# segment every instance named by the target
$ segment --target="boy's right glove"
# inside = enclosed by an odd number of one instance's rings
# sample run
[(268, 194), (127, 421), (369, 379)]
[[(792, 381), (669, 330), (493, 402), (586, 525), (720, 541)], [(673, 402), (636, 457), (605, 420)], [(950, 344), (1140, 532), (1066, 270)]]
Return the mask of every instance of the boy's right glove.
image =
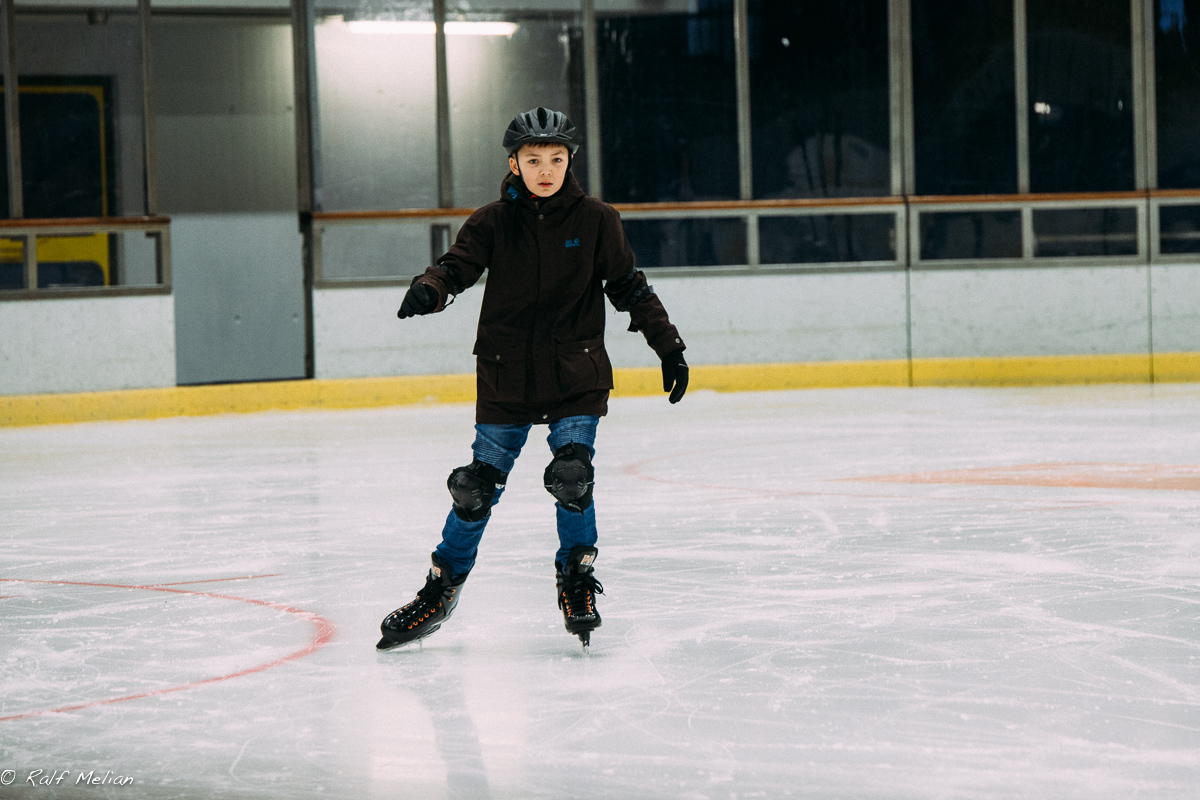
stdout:
[(672, 352), (663, 357), (661, 364), (662, 370), (664, 392), (671, 391), (669, 399), (670, 403), (675, 404), (684, 396), (689, 381), (689, 369), (683, 355), (683, 349)]
[(414, 283), (408, 290), (396, 315), (401, 319), (431, 313), (438, 305), (438, 293), (433, 287), (422, 283)]

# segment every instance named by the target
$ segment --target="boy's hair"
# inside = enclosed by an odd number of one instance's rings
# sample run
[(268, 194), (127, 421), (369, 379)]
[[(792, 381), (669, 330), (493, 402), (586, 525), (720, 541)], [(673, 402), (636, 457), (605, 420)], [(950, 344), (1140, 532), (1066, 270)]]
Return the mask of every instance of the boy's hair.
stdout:
[(561, 147), (567, 150), (569, 157), (571, 152), (568, 146), (560, 142), (529, 142), (521, 145), (509, 155), (516, 158), (523, 149), (546, 149), (556, 147)]

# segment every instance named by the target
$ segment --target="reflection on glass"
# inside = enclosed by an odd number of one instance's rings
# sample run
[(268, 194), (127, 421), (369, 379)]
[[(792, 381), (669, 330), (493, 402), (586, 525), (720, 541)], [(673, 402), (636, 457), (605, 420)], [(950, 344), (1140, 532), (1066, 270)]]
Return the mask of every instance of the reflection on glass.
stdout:
[[(91, 217), (137, 214), (144, 212), (142, 79), (136, 10), (136, 3), (94, 14), (90, 24), (88, 12), (65, 12), (53, 15), (19, 15), (15, 21), (18, 59), (24, 216), (28, 218)], [(7, 139), (0, 157), (0, 178), (7, 187)], [(8, 191), (0, 192), (0, 215), (10, 217)]]
[(122, 266), (118, 257), (119, 234), (108, 235), (102, 234), (71, 235), (42, 234), (37, 237), (38, 288), (52, 288), (119, 285)]
[(739, 194), (732, 0), (695, 0), (688, 11), (605, 15), (597, 21), (604, 197), (611, 202), (647, 202), (677, 200), (734, 199)]
[(743, 219), (718, 218), (714, 219), (679, 219), (623, 220), (625, 232), (636, 257), (639, 268), (743, 265), (747, 264), (746, 249), (746, 224)]
[(890, 194), (888, 47), (888, 0), (843, 0), (833, 3), (822, 0), (763, 0), (750, 5), (751, 104), (754, 166), (754, 194), (755, 198), (881, 196)]
[(430, 223), (427, 219), (398, 223), (328, 226), (323, 230), (321, 246), (321, 277), (326, 280), (380, 278), (406, 278), (422, 273), (431, 261)]
[(297, 205), (294, 72), (291, 27), (286, 20), (248, 17), (155, 15), (153, 26), (156, 155), (160, 209), (164, 214), (202, 213), (295, 212)]
[(916, 192), (923, 195), (1009, 193), (1017, 191), (1016, 123), (1012, 0), (965, 0), (949, 3), (938, 0), (912, 0), (912, 37)]
[(1164, 254), (1183, 254), (1200, 253), (1200, 205), (1189, 206), (1160, 206), (1160, 251)]
[(24, 263), (25, 241), (24, 237), (0, 237), (0, 291), (26, 289)]
[[(542, 105), (566, 113), (582, 134), (585, 129), (583, 86), (583, 53), (578, 0), (537, 4), (535, 14), (527, 14), (517, 2), (501, 17), (493, 13), (473, 13), (468, 6), (448, 8), (447, 39), (447, 63), (451, 117), (450, 122), (454, 205), (475, 208), (500, 198), (500, 186), (508, 168), (501, 142), (505, 129), (516, 114)], [(572, 170), (586, 190), (586, 152), (582, 148), (573, 159)]]
[(385, 2), (320, 0), (315, 35), (320, 140), (321, 204), (325, 210), (373, 210), (437, 207), (438, 201), (434, 35), (406, 26), (350, 27), (354, 22), (432, 22), (432, 4), (427, 0), (412, 2)]
[(1029, 97), (1030, 185), (1033, 192), (1129, 190), (1134, 188), (1133, 120), (1130, 0), (1027, 0)]
[(841, 214), (830, 215), (764, 216), (759, 218), (760, 262), (764, 264), (784, 264), (887, 261), (895, 261), (895, 214)]
[(1036, 209), (1032, 212), (1035, 238), (1034, 256), (1041, 257), (1137, 255), (1137, 214), (1134, 208), (1114, 208), (1102, 209), (1090, 208), (1086, 209)]
[(1158, 183), (1159, 188), (1200, 188), (1200, 112), (1200, 3), (1195, 0), (1157, 0), (1155, 4), (1155, 39)]
[(920, 212), (920, 251), (922, 260), (954, 260), (1018, 258), (1022, 257), (1020, 211), (970, 211), (966, 212)]
[(120, 256), (117, 261), (120, 266), (118, 273), (114, 275), (114, 283), (123, 286), (152, 286), (160, 283), (158, 256), (160, 245), (159, 234), (130, 231), (114, 235), (115, 245)]

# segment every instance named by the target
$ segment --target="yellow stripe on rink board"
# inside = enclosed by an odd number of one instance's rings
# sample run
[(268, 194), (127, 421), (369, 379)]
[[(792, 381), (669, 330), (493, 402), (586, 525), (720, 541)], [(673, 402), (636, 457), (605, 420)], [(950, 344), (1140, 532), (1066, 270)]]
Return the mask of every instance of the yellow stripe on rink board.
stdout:
[(1109, 383), (1138, 383), (1151, 381), (1151, 357), (1147, 354), (1099, 355), (932, 359), (913, 359), (912, 374), (914, 386), (1022, 386)]
[(1200, 352), (1179, 352), (1175, 353), (1156, 353), (1153, 358), (1155, 382), (1200, 382)]
[(360, 408), (423, 403), (471, 402), (475, 396), (475, 376), (451, 375), (247, 383), (87, 393), (16, 396), (0, 396), (0, 427), (108, 420), (149, 419), (177, 416), (198, 416), (228, 413), (244, 413), (272, 410)]
[[(0, 396), (0, 427), (257, 412), (273, 410), (366, 408), (398, 405), (473, 402), (475, 395), (474, 374), (264, 382), (84, 393)], [(1143, 383), (1151, 381), (1151, 359), (1146, 354), (948, 359), (915, 359), (910, 363), (913, 386), (1022, 386), (1099, 383)], [(874, 386), (908, 387), (910, 364), (907, 360), (709, 366), (692, 365), (689, 389), (726, 392)], [(1157, 382), (1200, 382), (1200, 352), (1154, 354), (1153, 379)], [(614, 397), (662, 395), (661, 371), (655, 368), (616, 369)]]

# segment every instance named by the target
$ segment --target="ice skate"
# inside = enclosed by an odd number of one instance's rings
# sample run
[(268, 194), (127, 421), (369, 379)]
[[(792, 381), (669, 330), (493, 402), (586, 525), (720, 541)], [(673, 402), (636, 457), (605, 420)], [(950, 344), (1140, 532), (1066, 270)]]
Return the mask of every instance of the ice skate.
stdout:
[(601, 618), (595, 606), (595, 595), (603, 593), (603, 587), (594, 577), (592, 566), (598, 551), (595, 547), (579, 545), (572, 548), (565, 568), (556, 562), (556, 579), (558, 591), (558, 605), (563, 612), (565, 626), (568, 632), (578, 636), (585, 650), (590, 647), (590, 632), (601, 625)]
[(381, 624), (382, 637), (376, 646), (378, 650), (386, 650), (419, 640), (437, 631), (445, 620), (451, 615), (458, 601), (461, 587), (467, 576), (452, 577), (443, 563), (433, 553), (432, 565), (425, 584), (413, 601), (389, 614)]

